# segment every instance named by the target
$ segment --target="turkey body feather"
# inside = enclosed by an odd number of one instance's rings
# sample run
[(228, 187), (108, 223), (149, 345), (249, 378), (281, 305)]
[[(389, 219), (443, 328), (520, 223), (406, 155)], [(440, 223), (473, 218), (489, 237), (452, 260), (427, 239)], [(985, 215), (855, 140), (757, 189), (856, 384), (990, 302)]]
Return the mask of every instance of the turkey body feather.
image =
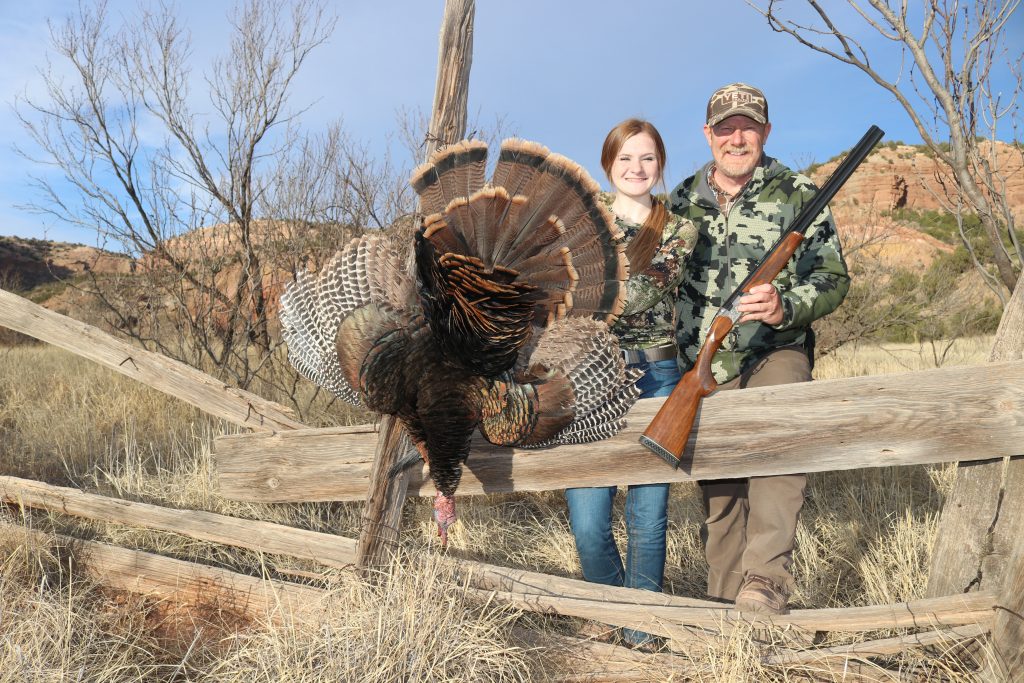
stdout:
[(440, 495), (450, 498), (454, 493), (476, 428), (492, 443), (533, 447), (592, 441), (608, 437), (623, 427), (625, 414), (636, 400), (638, 373), (626, 369), (614, 337), (606, 327), (624, 310), (628, 269), (621, 235), (609, 211), (597, 200), (598, 187), (579, 165), (535, 143), (509, 139), (503, 143), (490, 184), (485, 183), (487, 148), (481, 141), (464, 141), (436, 153), (412, 175), (411, 184), (419, 196), (423, 217), (408, 259), (410, 245), (397, 245), (385, 234), (366, 234), (345, 245), (319, 274), (299, 273), (282, 297), (281, 319), (290, 361), (302, 375), (349, 402), (399, 417), (428, 466)]

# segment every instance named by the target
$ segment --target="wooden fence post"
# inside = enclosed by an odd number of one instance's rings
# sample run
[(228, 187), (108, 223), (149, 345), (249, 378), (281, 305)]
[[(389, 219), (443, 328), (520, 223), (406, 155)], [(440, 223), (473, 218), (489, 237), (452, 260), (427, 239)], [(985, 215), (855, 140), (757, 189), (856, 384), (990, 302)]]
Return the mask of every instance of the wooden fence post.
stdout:
[(375, 567), (379, 567), (387, 560), (390, 550), (397, 547), (402, 507), (408, 488), (408, 469), (395, 476), (389, 476), (390, 469), (411, 443), (398, 420), (387, 414), (382, 418), (373, 465), (370, 470), (369, 487), (363, 513), (362, 524), (356, 547), (356, 569), (365, 576)]
[(1013, 552), (1007, 564), (1001, 591), (996, 600), (992, 636), (994, 661), (989, 662), (991, 680), (1024, 681), (1024, 536), (1018, 536)]
[[(1024, 534), (1024, 457), (1010, 458), (959, 464), (954, 489), (943, 504), (929, 575), (927, 595), (932, 597), (982, 588), (1000, 589), (1006, 561), (1017, 538)], [(1024, 276), (1022, 276), (1004, 310), (990, 356), (989, 362), (1008, 361), (1024, 358)]]
[[(469, 76), (472, 56), (472, 39), (476, 0), (447, 0), (440, 33), (438, 66), (432, 115), (425, 146), (424, 161), (437, 149), (460, 140), (466, 133)], [(384, 564), (387, 550), (397, 540), (402, 506), (408, 485), (408, 469), (393, 477), (388, 476), (389, 471), (405, 451), (400, 445), (409, 443), (398, 421), (390, 416), (384, 416), (381, 425), (378, 446), (370, 476), (370, 489), (363, 515), (363, 524), (357, 546), (356, 565), (365, 574), (367, 569)]]
[(467, 127), (469, 78), (472, 59), (472, 42), (475, 11), (475, 0), (447, 0), (440, 33), (437, 76), (431, 121), (427, 135), (424, 156), (424, 162), (436, 150), (458, 141), (465, 136)]

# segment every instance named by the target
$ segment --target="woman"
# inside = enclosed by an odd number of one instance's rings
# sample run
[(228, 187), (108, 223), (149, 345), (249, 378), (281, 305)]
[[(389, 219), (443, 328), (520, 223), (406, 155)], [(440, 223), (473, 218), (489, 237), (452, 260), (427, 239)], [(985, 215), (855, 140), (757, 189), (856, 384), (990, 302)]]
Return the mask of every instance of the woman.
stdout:
[[(606, 137), (600, 162), (615, 191), (601, 195), (625, 235), (631, 276), (627, 284), (628, 296), (625, 311), (613, 327), (628, 366), (641, 369), (645, 373), (638, 383), (642, 397), (667, 396), (680, 378), (676, 357), (671, 290), (680, 282), (683, 261), (692, 250), (697, 233), (693, 224), (668, 213), (664, 205), (650, 193), (656, 184), (661, 184), (666, 158), (664, 143), (658, 131), (648, 121), (629, 119), (615, 126)], [(661, 592), (664, 571), (669, 484), (629, 485), (624, 509), (629, 544), (624, 567), (612, 533), (612, 506), (618, 487), (574, 488), (566, 490), (570, 521), (585, 580), (599, 583)], [(622, 634), (628, 644), (641, 645), (651, 640), (648, 634), (627, 630)]]

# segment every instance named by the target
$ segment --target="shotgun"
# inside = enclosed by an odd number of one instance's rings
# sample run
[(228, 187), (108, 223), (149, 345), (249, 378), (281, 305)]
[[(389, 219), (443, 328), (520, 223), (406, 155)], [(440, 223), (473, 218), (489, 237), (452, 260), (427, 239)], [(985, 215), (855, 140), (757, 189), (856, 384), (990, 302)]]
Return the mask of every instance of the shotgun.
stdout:
[(824, 184), (804, 206), (791, 225), (768, 251), (757, 266), (726, 300), (716, 313), (693, 367), (680, 380), (640, 438), (640, 443), (674, 467), (679, 467), (701, 400), (718, 388), (711, 369), (711, 361), (725, 338), (741, 315), (736, 309), (739, 299), (752, 288), (763, 283), (771, 283), (789, 261), (804, 238), (805, 232), (882, 137), (883, 131), (873, 124)]

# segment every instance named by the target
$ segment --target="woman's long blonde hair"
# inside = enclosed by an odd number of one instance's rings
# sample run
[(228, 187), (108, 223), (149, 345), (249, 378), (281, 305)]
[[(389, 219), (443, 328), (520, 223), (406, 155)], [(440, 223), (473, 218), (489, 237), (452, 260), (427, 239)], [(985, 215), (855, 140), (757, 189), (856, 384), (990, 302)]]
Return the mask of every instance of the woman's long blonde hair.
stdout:
[[(601, 164), (610, 182), (614, 183), (611, 178), (611, 169), (616, 157), (627, 140), (640, 133), (647, 133), (654, 141), (659, 170), (659, 182), (664, 183), (664, 172), (666, 161), (665, 146), (659, 132), (649, 121), (635, 118), (630, 118), (616, 125), (606, 136), (601, 152)], [(646, 269), (660, 245), (668, 214), (664, 204), (652, 196), (652, 209), (640, 230), (627, 246), (626, 255), (629, 261), (631, 273), (639, 273)]]

